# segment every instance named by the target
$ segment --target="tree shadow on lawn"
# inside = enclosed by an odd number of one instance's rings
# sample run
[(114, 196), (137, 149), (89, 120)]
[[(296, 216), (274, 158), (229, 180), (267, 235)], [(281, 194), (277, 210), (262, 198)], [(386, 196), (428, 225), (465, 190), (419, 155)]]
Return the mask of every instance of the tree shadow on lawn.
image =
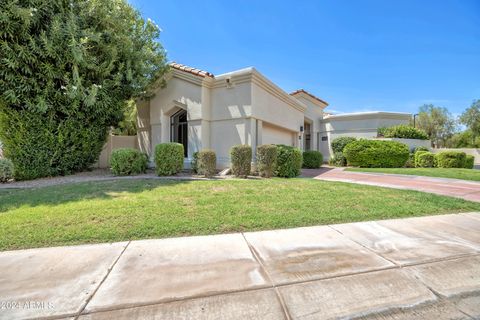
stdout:
[(161, 187), (167, 187), (182, 184), (188, 184), (196, 180), (180, 179), (134, 179), (130, 180), (122, 179), (120, 180), (114, 180), (72, 183), (60, 185), (26, 189), (0, 189), (0, 213), (4, 213), (22, 207), (33, 207), (45, 205), (53, 206), (85, 200), (101, 200), (118, 198), (123, 196), (123, 193), (139, 193), (152, 190)]

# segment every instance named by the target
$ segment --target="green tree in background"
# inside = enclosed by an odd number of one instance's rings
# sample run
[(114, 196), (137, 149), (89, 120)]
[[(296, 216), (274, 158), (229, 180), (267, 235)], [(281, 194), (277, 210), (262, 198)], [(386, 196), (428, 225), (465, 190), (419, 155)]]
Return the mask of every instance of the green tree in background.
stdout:
[(111, 126), (115, 126), (123, 119), (127, 101), (133, 98), (139, 98), (150, 95), (154, 88), (160, 84), (167, 69), (165, 53), (158, 41), (160, 30), (152, 21), (143, 19), (138, 11), (133, 8), (124, 0), (1, 0), (0, 5), (0, 140), (3, 144), (4, 154), (14, 162), (17, 179), (26, 179), (70, 173), (88, 168), (97, 160)]
[(123, 119), (113, 128), (112, 133), (115, 135), (120, 135), (133, 136), (137, 134), (137, 111), (136, 104), (134, 100), (130, 100), (125, 105), (123, 115)]
[(456, 129), (456, 122), (455, 120), (446, 108), (438, 107), (431, 104), (427, 104), (420, 107), (418, 117), (416, 123), (416, 127), (424, 130), (432, 142), (432, 146), (437, 147), (445, 146), (446, 141), (453, 135)]
[(480, 100), (474, 100), (471, 106), (463, 112), (459, 119), (461, 123), (465, 125), (470, 131), (472, 136), (471, 138), (473, 144), (477, 137), (480, 137)]

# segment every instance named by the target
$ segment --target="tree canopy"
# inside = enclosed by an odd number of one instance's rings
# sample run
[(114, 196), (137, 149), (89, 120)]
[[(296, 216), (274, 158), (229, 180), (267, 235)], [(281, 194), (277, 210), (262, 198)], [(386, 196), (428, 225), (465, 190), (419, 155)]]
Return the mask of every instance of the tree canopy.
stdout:
[(436, 147), (444, 146), (446, 141), (453, 135), (456, 129), (456, 122), (455, 120), (446, 108), (441, 107), (437, 107), (431, 104), (427, 104), (420, 107), (418, 116), (416, 124), (416, 128), (417, 127), (424, 130), (427, 134), (433, 145)]
[(117, 125), (124, 117), (125, 105), (129, 99), (150, 96), (154, 87), (160, 84), (167, 69), (165, 52), (158, 40), (160, 29), (153, 21), (143, 19), (139, 12), (123, 0), (1, 0), (0, 8), (0, 139), (3, 143), (5, 156), (11, 159), (15, 166), (17, 178), (26, 179), (59, 174), (65, 174), (87, 168), (97, 160), (106, 138), (109, 127)]

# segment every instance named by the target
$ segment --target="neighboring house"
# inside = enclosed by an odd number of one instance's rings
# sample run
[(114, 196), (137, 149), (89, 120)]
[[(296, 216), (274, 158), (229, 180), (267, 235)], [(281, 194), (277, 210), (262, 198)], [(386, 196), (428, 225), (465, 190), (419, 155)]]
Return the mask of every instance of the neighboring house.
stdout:
[(260, 73), (255, 68), (247, 68), (215, 76), (208, 72), (176, 63), (170, 63), (171, 69), (166, 78), (167, 82), (166, 88), (159, 88), (154, 97), (149, 100), (137, 101), (138, 115), (138, 144), (141, 150), (149, 154), (152, 158), (155, 145), (166, 142), (177, 142), (184, 145), (186, 166), (188, 166), (194, 152), (204, 149), (211, 149), (216, 152), (218, 167), (222, 168), (230, 166), (229, 150), (233, 145), (242, 144), (251, 145), (254, 151), (259, 144), (283, 144), (298, 147), (303, 150), (320, 150), (328, 160), (330, 153), (329, 146), (332, 139), (339, 136), (375, 137), (378, 127), (407, 123), (411, 119), (411, 114), (384, 112), (332, 115), (324, 113), (328, 103), (302, 89), (288, 94)]

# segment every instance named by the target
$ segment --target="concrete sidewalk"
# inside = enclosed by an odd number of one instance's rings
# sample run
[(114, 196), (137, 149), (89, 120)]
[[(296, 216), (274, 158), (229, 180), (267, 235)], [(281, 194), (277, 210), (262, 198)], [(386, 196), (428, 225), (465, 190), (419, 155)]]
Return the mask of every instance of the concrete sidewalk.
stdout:
[(0, 319), (186, 319), (325, 319), (348, 318), (375, 319), (480, 319), (480, 213), (462, 214), (391, 220), (236, 234), (136, 241), (117, 243), (0, 252)]
[(357, 172), (345, 171), (344, 168), (322, 168), (320, 169), (302, 169), (302, 175), (306, 177), (311, 177), (320, 180), (345, 182), (369, 185), (392, 188), (414, 190), (448, 196), (460, 198), (471, 201), (480, 202), (480, 183), (478, 182), (444, 178), (440, 178), (421, 176), (363, 172)]

